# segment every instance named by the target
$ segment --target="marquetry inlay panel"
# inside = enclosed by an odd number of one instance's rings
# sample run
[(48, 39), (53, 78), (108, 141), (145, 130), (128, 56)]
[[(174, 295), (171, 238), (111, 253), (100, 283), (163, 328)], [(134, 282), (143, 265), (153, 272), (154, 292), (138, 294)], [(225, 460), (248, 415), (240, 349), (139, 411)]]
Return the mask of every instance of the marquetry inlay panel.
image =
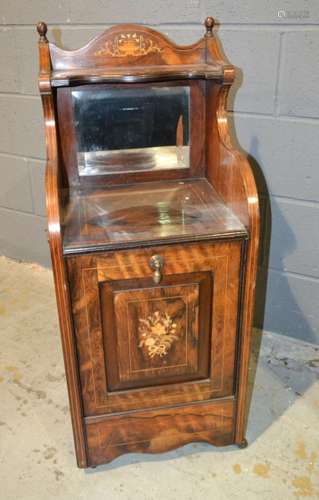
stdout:
[(124, 57), (139, 57), (154, 53), (160, 53), (163, 49), (151, 37), (135, 32), (127, 32), (118, 34), (111, 39), (106, 41), (102, 47), (95, 51), (94, 55), (97, 56)]
[(166, 312), (162, 313), (157, 310), (146, 318), (139, 318), (139, 342), (138, 346), (141, 348), (146, 348), (148, 356), (152, 358), (157, 356), (162, 357), (166, 356), (175, 341), (180, 339), (182, 333), (177, 333), (177, 324), (173, 318)]

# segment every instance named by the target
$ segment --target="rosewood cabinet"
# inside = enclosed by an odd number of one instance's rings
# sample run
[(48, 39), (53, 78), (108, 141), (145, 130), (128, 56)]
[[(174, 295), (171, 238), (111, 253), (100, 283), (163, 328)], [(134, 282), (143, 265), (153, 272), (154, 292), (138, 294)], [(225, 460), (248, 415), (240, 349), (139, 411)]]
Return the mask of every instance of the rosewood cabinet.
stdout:
[(224, 60), (213, 33), (213, 18), (206, 18), (206, 35), (194, 45), (177, 46), (157, 31), (138, 25), (118, 25), (106, 31), (78, 50), (65, 51), (47, 41), (45, 23), (38, 23), (40, 63), (39, 85), (43, 103), (47, 148), (46, 189), (49, 236), (77, 460), (79, 467), (96, 466), (127, 452), (161, 452), (195, 441), (205, 441), (217, 446), (235, 444), (244, 447), (247, 412), (247, 383), (259, 232), (258, 197), (253, 175), (245, 157), (232, 146), (227, 122), (226, 98), (234, 77), (234, 68)]

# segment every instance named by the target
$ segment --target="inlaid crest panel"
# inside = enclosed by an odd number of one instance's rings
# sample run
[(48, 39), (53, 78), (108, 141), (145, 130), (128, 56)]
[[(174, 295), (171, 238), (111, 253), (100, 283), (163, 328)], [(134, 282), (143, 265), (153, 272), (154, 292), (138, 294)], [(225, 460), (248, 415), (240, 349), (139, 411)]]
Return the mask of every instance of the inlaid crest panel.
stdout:
[(147, 55), (147, 54), (160, 52), (163, 50), (156, 41), (146, 34), (143, 34), (135, 32), (125, 32), (117, 35), (113, 38), (104, 42), (101, 48), (97, 50), (94, 54), (96, 56), (126, 57), (137, 57)]
[[(81, 58), (80, 68), (89, 68), (93, 69), (99, 67), (119, 67), (123, 64), (129, 66), (149, 64), (153, 66), (173, 64), (188, 64), (205, 63), (205, 41), (202, 39), (192, 45), (178, 46), (161, 33), (150, 28), (132, 24), (125, 24), (111, 27), (79, 49), (75, 50), (64, 50), (50, 42), (50, 53), (53, 70), (79, 70), (79, 54)], [(217, 68), (217, 64), (210, 65)]]

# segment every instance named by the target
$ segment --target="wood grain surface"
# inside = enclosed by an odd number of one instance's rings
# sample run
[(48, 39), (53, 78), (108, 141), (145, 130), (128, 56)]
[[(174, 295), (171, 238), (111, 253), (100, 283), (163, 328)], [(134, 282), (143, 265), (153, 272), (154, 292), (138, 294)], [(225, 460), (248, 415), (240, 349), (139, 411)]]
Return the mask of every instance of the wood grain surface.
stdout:
[(72, 194), (64, 213), (64, 254), (87, 252), (93, 250), (119, 248), (164, 242), (174, 242), (182, 240), (243, 237), (248, 235), (247, 231), (237, 216), (235, 216), (208, 182), (204, 180), (146, 183), (94, 191), (86, 191)]
[[(76, 332), (83, 399), (85, 415), (93, 415), (187, 402), (225, 396), (233, 394), (236, 352), (238, 337), (238, 306), (240, 289), (239, 285), (241, 269), (242, 244), (240, 240), (231, 242), (174, 245), (138, 250), (121, 251), (68, 258), (68, 264), (74, 322)], [(117, 380), (129, 370), (128, 358), (121, 346), (128, 333), (125, 321), (116, 322), (116, 315), (107, 314), (111, 305), (105, 306), (104, 286), (117, 287), (117, 282), (121, 281), (120, 288), (127, 279), (130, 287), (134, 279), (136, 293), (143, 291), (144, 298), (153, 298), (155, 288), (150, 288), (153, 272), (149, 264), (150, 258), (155, 254), (161, 255), (164, 261), (163, 272), (163, 281), (155, 289), (158, 296), (167, 296), (166, 288), (173, 276), (175, 284), (184, 284), (186, 274), (195, 273), (211, 273), (213, 283), (209, 306), (202, 296), (201, 313), (201, 345), (194, 346), (203, 367), (205, 367), (205, 349), (209, 346), (209, 376), (203, 379), (204, 371), (197, 373), (198, 380), (190, 381), (192, 365), (186, 367), (186, 372), (175, 381), (176, 373), (171, 380), (162, 375), (158, 376), (159, 385), (154, 382), (155, 372), (150, 371), (144, 378), (150, 377), (150, 386), (145, 382), (144, 387), (131, 390), (108, 391), (109, 368), (114, 383), (114, 370), (118, 370)], [(204, 333), (209, 327), (209, 343)], [(177, 358), (182, 356), (183, 350), (180, 343), (180, 353)], [(143, 377), (139, 377), (139, 384), (143, 385)], [(114, 328), (121, 332), (114, 336)], [(136, 324), (132, 331), (137, 332)], [(133, 380), (129, 377), (130, 385)], [(140, 340), (135, 338), (136, 343)]]
[(191, 442), (206, 442), (218, 446), (230, 445), (233, 441), (234, 421), (234, 403), (231, 398), (214, 402), (198, 404), (140, 412), (136, 412), (112, 417), (104, 417), (100, 419), (86, 419), (87, 425), (88, 447), (88, 458), (90, 465), (96, 465), (110, 461), (122, 454), (135, 452), (156, 453), (167, 451)]

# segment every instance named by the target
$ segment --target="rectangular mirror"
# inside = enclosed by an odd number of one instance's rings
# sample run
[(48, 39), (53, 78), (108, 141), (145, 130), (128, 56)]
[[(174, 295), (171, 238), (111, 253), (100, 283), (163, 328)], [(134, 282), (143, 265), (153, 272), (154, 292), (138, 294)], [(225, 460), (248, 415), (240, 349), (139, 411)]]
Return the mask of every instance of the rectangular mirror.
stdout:
[(153, 86), (134, 87), (111, 87), (107, 89), (78, 89), (72, 90), (72, 97), (76, 135), (78, 171), (80, 176), (87, 176), (146, 171), (189, 168), (190, 161), (189, 128), (190, 88), (186, 86)]

